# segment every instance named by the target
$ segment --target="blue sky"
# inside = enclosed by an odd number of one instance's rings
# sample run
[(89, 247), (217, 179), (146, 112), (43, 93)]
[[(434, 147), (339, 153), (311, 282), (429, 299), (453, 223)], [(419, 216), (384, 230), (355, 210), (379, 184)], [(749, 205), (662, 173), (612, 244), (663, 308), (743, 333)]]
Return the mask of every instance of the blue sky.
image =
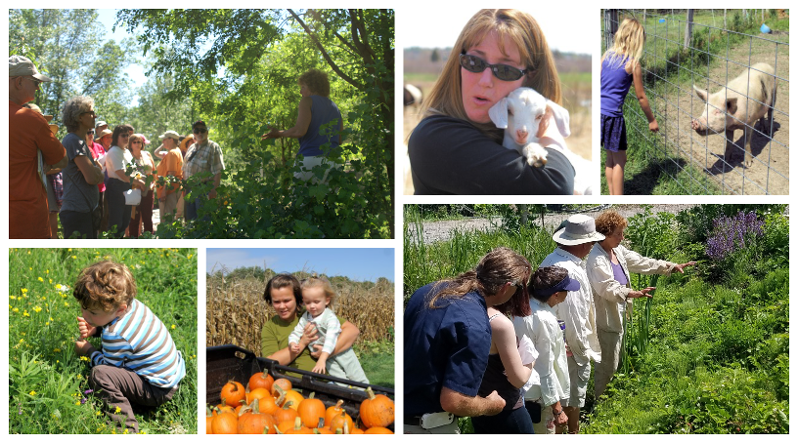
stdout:
[(231, 249), (214, 249), (208, 248), (206, 258), (206, 272), (219, 270), (221, 264), (231, 271), (239, 267), (257, 266), (270, 268), (277, 272), (287, 272), (291, 273), (303, 270), (331, 276), (345, 276), (356, 281), (376, 281), (380, 276), (394, 282), (394, 248), (317, 248)]

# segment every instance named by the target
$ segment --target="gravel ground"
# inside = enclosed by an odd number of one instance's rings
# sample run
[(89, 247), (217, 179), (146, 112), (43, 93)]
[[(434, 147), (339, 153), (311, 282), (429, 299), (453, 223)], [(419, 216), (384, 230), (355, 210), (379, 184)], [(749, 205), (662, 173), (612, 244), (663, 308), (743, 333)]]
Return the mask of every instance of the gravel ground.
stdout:
[[(492, 230), (501, 226), (502, 222), (500, 216), (490, 218), (473, 218), (445, 221), (432, 221), (423, 223), (423, 238), (425, 244), (449, 240), (455, 229), (461, 231)], [(552, 230), (564, 220), (570, 217), (573, 213), (549, 213), (543, 218), (546, 228)], [(692, 208), (695, 204), (673, 204), (669, 205), (654, 205), (653, 212), (664, 212), (677, 213)], [(641, 205), (614, 205), (613, 208), (626, 218), (644, 211)], [(597, 206), (596, 208), (582, 213), (595, 217), (598, 216), (607, 206)], [(412, 238), (416, 237), (415, 225), (409, 224), (406, 234)]]

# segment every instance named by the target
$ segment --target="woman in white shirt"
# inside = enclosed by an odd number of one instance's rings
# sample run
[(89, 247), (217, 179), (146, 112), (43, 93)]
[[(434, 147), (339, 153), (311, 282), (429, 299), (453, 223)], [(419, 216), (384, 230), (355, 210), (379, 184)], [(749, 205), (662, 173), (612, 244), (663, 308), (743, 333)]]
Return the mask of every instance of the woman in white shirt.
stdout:
[(569, 398), (570, 385), (564, 337), (553, 308), (565, 300), (569, 291), (577, 291), (581, 286), (578, 281), (570, 278), (566, 269), (555, 266), (539, 268), (532, 276), (529, 288), (531, 296), (530, 301), (531, 315), (526, 317), (516, 317), (513, 321), (517, 337), (527, 336), (532, 342), (539, 355), (535, 363), (534, 369), (540, 377), (540, 385), (535, 385), (525, 394), (526, 398), (540, 405), (541, 409), (541, 419), (539, 423), (533, 423), (534, 433), (554, 434), (557, 426), (567, 424), (567, 417), (562, 408), (560, 400)]
[(115, 126), (112, 136), (112, 146), (106, 156), (105, 165), (108, 177), (105, 182), (106, 186), (106, 197), (108, 201), (109, 215), (109, 220), (108, 224), (112, 237), (122, 238), (130, 221), (132, 206), (126, 205), (124, 193), (131, 189), (131, 183), (138, 183), (143, 189), (144, 183), (126, 176), (126, 167), (134, 160), (128, 148), (128, 143), (130, 132), (127, 125)]

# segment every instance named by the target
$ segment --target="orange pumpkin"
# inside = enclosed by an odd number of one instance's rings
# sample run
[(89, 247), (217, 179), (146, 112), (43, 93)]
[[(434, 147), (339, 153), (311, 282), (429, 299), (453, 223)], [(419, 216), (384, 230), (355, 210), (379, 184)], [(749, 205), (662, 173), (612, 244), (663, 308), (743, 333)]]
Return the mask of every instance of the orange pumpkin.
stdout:
[(270, 392), (272, 386), (274, 382), (274, 379), (265, 369), (264, 371), (253, 374), (249, 380), (248, 385), (250, 390), (255, 390), (259, 388), (263, 388)]
[(314, 398), (315, 393), (311, 393), (308, 398), (302, 400), (298, 406), (297, 411), (305, 426), (312, 428), (318, 427), (319, 421), (324, 419), (326, 410), (324, 404), (321, 400)]
[(290, 407), (298, 411), (299, 406), (301, 402), (305, 400), (301, 393), (292, 389), (285, 392), (283, 399), (283, 404), (291, 403)]
[(355, 428), (351, 430), (350, 434), (363, 434), (365, 433), (362, 429), (356, 428)]
[(332, 418), (328, 425), (331, 430), (335, 432), (340, 431), (345, 434), (349, 434), (351, 430), (355, 428), (353, 420), (347, 413), (342, 411), (342, 412)]
[(238, 417), (234, 413), (224, 412), (215, 416), (212, 420), (212, 434), (233, 434), (237, 433), (237, 427)]
[(246, 393), (246, 404), (250, 404), (256, 399), (263, 399), (264, 397), (268, 397), (272, 399), (270, 391), (264, 388), (255, 388)]
[(214, 415), (210, 408), (206, 406), (206, 434), (213, 434), (212, 427), (212, 420), (214, 416)]
[(325, 418), (324, 422), (329, 426), (334, 416), (346, 411), (342, 406), (344, 401), (339, 399), (335, 405), (328, 407), (325, 414)]
[(277, 397), (281, 395), (281, 391), (280, 393), (279, 390), (286, 391), (291, 390), (293, 386), (290, 380), (285, 378), (281, 378), (274, 381), (271, 388), (271, 392), (273, 397)]
[(243, 385), (241, 383), (231, 380), (222, 388), (220, 396), (223, 402), (228, 405), (235, 407), (239, 405), (242, 402), (240, 401), (245, 399), (246, 392)]
[(265, 397), (257, 399), (259, 403), (259, 408), (262, 413), (273, 415), (275, 411), (279, 408), (276, 403), (275, 399), (270, 395), (268, 395)]
[(289, 428), (284, 431), (285, 434), (314, 434), (313, 430), (305, 426), (303, 426), (300, 418), (296, 416), (293, 427)]
[(220, 404), (213, 408), (211, 412), (212, 416), (215, 416), (221, 413), (225, 412), (236, 413), (235, 409), (231, 406), (224, 404)]
[(239, 434), (275, 434), (277, 431), (276, 422), (272, 416), (261, 412), (259, 408), (259, 400), (255, 399), (248, 411), (239, 416), (237, 428)]
[(279, 426), (286, 422), (293, 424), (294, 420), (299, 416), (296, 410), (290, 407), (291, 405), (289, 401), (289, 404), (277, 409), (273, 414), (273, 416), (278, 425)]
[(380, 394), (375, 395), (371, 387), (367, 387), (367, 393), (370, 397), (362, 402), (360, 408), (360, 419), (366, 428), (376, 427), (386, 427), (394, 422), (394, 403), (391, 399), (384, 395)]
[(363, 433), (368, 434), (395, 434), (389, 429), (384, 427), (376, 426), (368, 429)]

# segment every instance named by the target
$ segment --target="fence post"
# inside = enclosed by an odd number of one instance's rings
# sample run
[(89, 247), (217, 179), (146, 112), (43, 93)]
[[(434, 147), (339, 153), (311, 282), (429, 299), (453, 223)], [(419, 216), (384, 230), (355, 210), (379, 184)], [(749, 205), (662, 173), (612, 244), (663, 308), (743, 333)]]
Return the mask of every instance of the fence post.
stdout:
[(684, 39), (684, 43), (683, 47), (685, 50), (688, 49), (691, 40), (691, 36), (693, 21), (693, 17), (694, 9), (688, 9), (687, 13), (687, 17), (685, 29)]

